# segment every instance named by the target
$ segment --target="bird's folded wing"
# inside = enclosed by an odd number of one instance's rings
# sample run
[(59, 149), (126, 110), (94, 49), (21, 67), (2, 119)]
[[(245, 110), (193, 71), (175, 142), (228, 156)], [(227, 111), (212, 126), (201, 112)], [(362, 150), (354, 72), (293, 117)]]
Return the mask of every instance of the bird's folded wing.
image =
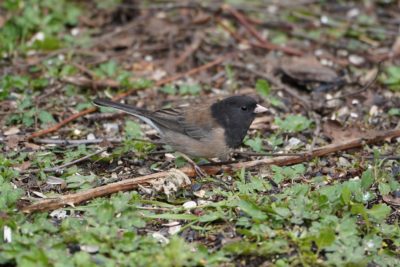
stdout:
[[(207, 138), (213, 126), (209, 120), (198, 121), (200, 120), (193, 120), (192, 117), (191, 112), (188, 112), (188, 109), (176, 108), (169, 108), (167, 109), (163, 109), (153, 112), (150, 117), (152, 121), (153, 121), (160, 126), (168, 130), (187, 135), (192, 138), (199, 140), (205, 138)], [(195, 116), (198, 118), (200, 116)]]

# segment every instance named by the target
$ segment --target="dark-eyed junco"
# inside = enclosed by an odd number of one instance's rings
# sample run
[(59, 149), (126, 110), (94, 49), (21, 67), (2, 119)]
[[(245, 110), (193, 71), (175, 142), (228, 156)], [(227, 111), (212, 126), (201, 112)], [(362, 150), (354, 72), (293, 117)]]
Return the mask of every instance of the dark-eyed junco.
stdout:
[(177, 108), (170, 108), (152, 111), (119, 103), (106, 99), (95, 99), (93, 103), (99, 106), (111, 107), (126, 112), (139, 118), (152, 127), (160, 134), (162, 141), (169, 145), (175, 150), (190, 156), (208, 158), (217, 158), (226, 159), (231, 149), (240, 146), (249, 128), (257, 113), (265, 112), (268, 109), (260, 105), (252, 98), (248, 96), (232, 96), (216, 102)]

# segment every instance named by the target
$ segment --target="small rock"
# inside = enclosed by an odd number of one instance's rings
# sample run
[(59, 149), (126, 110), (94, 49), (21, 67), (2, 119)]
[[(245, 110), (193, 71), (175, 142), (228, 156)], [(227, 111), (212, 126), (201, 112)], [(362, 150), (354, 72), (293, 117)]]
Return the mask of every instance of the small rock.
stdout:
[(267, 13), (274, 14), (279, 10), (277, 5), (268, 5), (267, 11), (269, 12)]
[(348, 51), (343, 49), (341, 49), (337, 51), (337, 55), (343, 57), (347, 57), (348, 55)]
[(242, 51), (247, 50), (251, 48), (249, 44), (245, 43), (241, 43), (238, 45), (238, 49)]
[(93, 245), (83, 245), (80, 247), (82, 251), (92, 254), (97, 253), (99, 250), (99, 246)]
[(349, 18), (353, 18), (357, 17), (360, 13), (360, 10), (357, 8), (354, 8), (350, 9), (347, 13), (347, 17)]
[(75, 136), (79, 136), (81, 134), (81, 130), (77, 129), (74, 129), (73, 133)]
[(359, 116), (357, 113), (353, 112), (351, 112), (350, 115), (350, 117), (354, 118), (358, 118)]
[(185, 202), (183, 205), (183, 208), (186, 209), (191, 209), (196, 207), (197, 205), (198, 204), (194, 201), (187, 201), (189, 202)]
[(152, 237), (158, 241), (160, 243), (167, 244), (169, 243), (169, 239), (167, 238), (159, 232), (154, 232), (152, 235)]
[(200, 190), (192, 193), (194, 194), (194, 195), (200, 198), (203, 198), (205, 196), (206, 192), (205, 190)]
[(12, 127), (10, 128), (4, 132), (4, 135), (7, 136), (18, 134), (20, 131), (20, 129), (16, 127)]
[(339, 166), (344, 167), (349, 167), (351, 165), (349, 161), (345, 158), (343, 157), (339, 157), (338, 164)]
[(321, 16), (320, 20), (322, 24), (328, 24), (329, 22), (329, 18), (327, 16), (323, 15), (324, 16)]
[(357, 66), (362, 65), (365, 61), (366, 60), (362, 57), (357, 55), (350, 55), (348, 59), (349, 59), (350, 63), (352, 63), (352, 64)]
[(181, 225), (177, 225), (175, 226), (169, 227), (168, 232), (170, 235), (173, 235), (178, 233), (181, 229)]
[(378, 107), (375, 105), (374, 105), (370, 108), (369, 113), (369, 115), (372, 116), (377, 116), (379, 113)]
[(139, 168), (137, 172), (141, 175), (146, 175), (151, 174), (151, 171), (146, 167), (141, 167), (143, 168)]
[(153, 72), (152, 77), (153, 79), (157, 81), (161, 80), (163, 78), (167, 75), (166, 71), (159, 69), (157, 69)]
[(203, 205), (208, 205), (213, 204), (213, 202), (208, 200), (200, 200), (202, 199), (198, 200), (198, 204), (202, 206)]
[(349, 115), (349, 110), (347, 106), (345, 106), (341, 108), (337, 111), (337, 116), (340, 117), (346, 116)]
[(89, 133), (87, 136), (87, 140), (95, 140), (96, 138), (94, 134), (93, 133)]
[(103, 127), (105, 131), (109, 134), (114, 134), (119, 132), (119, 125), (115, 123), (106, 123), (102, 125), (104, 126)]
[(165, 156), (164, 154), (166, 161), (168, 161), (169, 162), (174, 160), (177, 158), (171, 153), (165, 153)]
[(11, 243), (12, 241), (12, 231), (10, 227), (6, 225), (3, 228), (3, 239), (5, 243)]
[(60, 209), (56, 209), (58, 210), (55, 210), (50, 213), (50, 217), (55, 218), (60, 220), (65, 218), (68, 217), (67, 214), (66, 210)]
[(302, 143), (301, 140), (294, 137), (290, 138), (288, 141), (288, 145), (285, 146), (285, 150), (290, 150), (296, 147), (300, 144)]
[(71, 33), (72, 36), (77, 36), (80, 32), (79, 28), (75, 28), (71, 29), (70, 33)]

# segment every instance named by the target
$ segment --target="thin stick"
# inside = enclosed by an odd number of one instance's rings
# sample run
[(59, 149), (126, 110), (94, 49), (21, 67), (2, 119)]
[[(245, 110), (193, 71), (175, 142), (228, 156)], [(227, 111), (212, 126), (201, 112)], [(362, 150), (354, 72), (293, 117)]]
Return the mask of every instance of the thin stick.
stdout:
[(107, 150), (107, 148), (102, 148), (102, 149), (75, 160), (55, 167), (50, 168), (46, 168), (42, 170), (40, 169), (34, 169), (22, 171), (20, 171), (20, 174), (31, 173), (36, 173), (41, 171), (46, 172), (57, 172), (68, 167), (76, 164), (86, 160)]
[(175, 61), (175, 66), (179, 66), (180, 65), (184, 62), (197, 50), (198, 50), (203, 40), (203, 38), (202, 34), (198, 33), (194, 33), (194, 38), (192, 42)]
[[(210, 62), (196, 68), (190, 70), (159, 81), (154, 86), (161, 86), (184, 77), (192, 75), (208, 69), (213, 67), (221, 63), (231, 55), (220, 57)], [(29, 136), (28, 139), (32, 139), (51, 133), (56, 132), (56, 131), (72, 121), (85, 115), (95, 112), (98, 109), (95, 107), (91, 107), (69, 117), (56, 124), (51, 127), (34, 133)], [(112, 99), (115, 101), (119, 100), (137, 91), (137, 89), (132, 89), (126, 92), (117, 95)]]
[[(285, 166), (308, 161), (312, 158), (318, 157), (337, 152), (361, 147), (366, 144), (371, 144), (400, 137), (400, 129), (372, 134), (369, 134), (344, 142), (332, 144), (315, 149), (311, 152), (307, 152), (296, 156), (284, 156), (273, 158), (269, 158), (221, 166), (205, 166), (201, 169), (209, 175), (213, 175), (222, 171), (230, 172), (244, 168), (248, 169), (260, 166), (271, 165)], [(118, 192), (131, 190), (136, 188), (140, 185), (148, 184), (153, 180), (165, 177), (169, 175), (169, 171), (161, 172), (125, 180), (72, 194), (70, 194), (51, 199), (46, 199), (30, 205), (23, 208), (22, 211), (28, 213), (52, 210), (63, 207), (65, 205), (75, 205), (92, 199), (98, 197), (103, 197)], [(195, 177), (196, 175), (194, 168), (189, 166), (179, 169), (189, 177)]]
[[(98, 138), (96, 139), (89, 140), (85, 139), (72, 140), (64, 139), (34, 139), (33, 141), (38, 144), (46, 144), (61, 145), (65, 146), (72, 145), (93, 144), (97, 144), (105, 142), (116, 143), (120, 143), (124, 140), (119, 138), (105, 139)], [(135, 138), (130, 138), (129, 140), (137, 141), (155, 144), (164, 144), (166, 143), (151, 140)]]
[(224, 5), (223, 8), (225, 10), (232, 14), (238, 21), (239, 23), (243, 25), (248, 32), (256, 39), (263, 48), (271, 50), (280, 51), (290, 55), (302, 56), (304, 54), (303, 52), (296, 49), (290, 47), (280, 46), (271, 43), (264, 39), (257, 31), (248, 21), (246, 17), (241, 13), (232, 7), (228, 5)]
[(353, 92), (336, 97), (329, 99), (326, 100), (326, 103), (327, 102), (338, 99), (342, 99), (357, 95), (369, 89), (377, 80), (379, 76), (382, 71), (382, 61), (378, 63), (378, 68), (374, 78), (367, 82), (367, 84), (363, 86), (360, 90), (358, 90), (355, 92)]

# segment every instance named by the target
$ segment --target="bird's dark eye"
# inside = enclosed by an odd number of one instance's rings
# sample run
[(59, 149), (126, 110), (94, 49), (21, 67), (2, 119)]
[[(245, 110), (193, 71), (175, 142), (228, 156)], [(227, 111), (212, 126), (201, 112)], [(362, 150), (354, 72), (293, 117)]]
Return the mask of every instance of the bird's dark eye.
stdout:
[(245, 111), (246, 109), (247, 111), (247, 106), (242, 106), (241, 109)]

